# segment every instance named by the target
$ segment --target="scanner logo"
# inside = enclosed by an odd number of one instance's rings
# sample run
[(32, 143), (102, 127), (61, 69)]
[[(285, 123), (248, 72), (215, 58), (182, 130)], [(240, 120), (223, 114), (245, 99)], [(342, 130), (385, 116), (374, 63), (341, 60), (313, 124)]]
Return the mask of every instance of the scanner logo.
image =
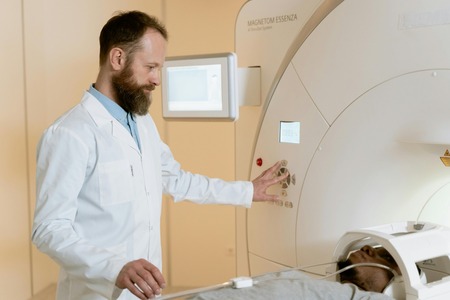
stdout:
[(298, 18), (296, 13), (292, 13), (294, 14), (287, 14), (269, 17), (265, 17), (253, 19), (247, 21), (248, 29), (248, 31), (255, 31), (272, 29), (272, 27), (276, 24), (284, 23), (289, 22), (293, 22), (297, 21)]

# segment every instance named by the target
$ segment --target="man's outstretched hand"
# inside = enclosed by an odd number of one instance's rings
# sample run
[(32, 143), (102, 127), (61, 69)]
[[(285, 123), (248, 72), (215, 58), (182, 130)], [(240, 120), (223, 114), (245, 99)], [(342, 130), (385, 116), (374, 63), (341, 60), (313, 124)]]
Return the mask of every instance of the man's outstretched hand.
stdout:
[(266, 193), (267, 188), (282, 181), (289, 176), (288, 172), (279, 176), (278, 177), (278, 172), (281, 166), (281, 162), (279, 161), (271, 167), (263, 172), (256, 178), (252, 181), (254, 189), (253, 200), (254, 202), (263, 201), (276, 201), (280, 200), (279, 195), (271, 195)]

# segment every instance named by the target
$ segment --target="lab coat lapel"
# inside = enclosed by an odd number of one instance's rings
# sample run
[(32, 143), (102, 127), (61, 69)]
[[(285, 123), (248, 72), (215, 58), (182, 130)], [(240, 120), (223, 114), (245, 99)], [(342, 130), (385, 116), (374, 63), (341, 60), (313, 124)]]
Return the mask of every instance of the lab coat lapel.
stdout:
[(120, 140), (120, 142), (125, 144), (132, 148), (140, 154), (138, 146), (131, 135), (122, 124), (119, 123), (94, 96), (87, 92), (85, 94), (82, 100), (82, 104), (87, 110), (96, 124), (100, 128), (107, 128), (111, 135)]
[(121, 141), (121, 142), (126, 144), (132, 148), (139, 153), (140, 153), (138, 146), (135, 141), (131, 135), (122, 124), (120, 124), (117, 120), (113, 119), (111, 123), (111, 132), (113, 136)]

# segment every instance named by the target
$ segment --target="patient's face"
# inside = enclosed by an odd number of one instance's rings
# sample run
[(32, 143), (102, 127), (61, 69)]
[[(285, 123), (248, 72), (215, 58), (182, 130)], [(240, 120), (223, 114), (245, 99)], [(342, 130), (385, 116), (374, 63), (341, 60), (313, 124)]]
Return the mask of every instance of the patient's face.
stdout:
[[(378, 267), (364, 267), (356, 267), (341, 274), (341, 282), (346, 283), (350, 282), (367, 291), (382, 292), (393, 276), (392, 272)], [(398, 272), (400, 275), (400, 270), (389, 252), (383, 248), (374, 248), (369, 246), (365, 246), (359, 250), (352, 253), (347, 260), (342, 266), (359, 263), (377, 263), (382, 264), (391, 268)]]

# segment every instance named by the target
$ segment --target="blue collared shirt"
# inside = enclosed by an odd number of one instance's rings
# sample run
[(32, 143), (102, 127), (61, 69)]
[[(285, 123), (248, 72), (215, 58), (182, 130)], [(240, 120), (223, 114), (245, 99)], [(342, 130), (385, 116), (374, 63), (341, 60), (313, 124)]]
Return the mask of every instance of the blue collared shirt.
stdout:
[(97, 90), (91, 85), (88, 92), (94, 96), (107, 110), (110, 114), (128, 130), (133, 138), (140, 149), (140, 140), (139, 138), (137, 124), (133, 115), (127, 112), (115, 102), (107, 97)]

